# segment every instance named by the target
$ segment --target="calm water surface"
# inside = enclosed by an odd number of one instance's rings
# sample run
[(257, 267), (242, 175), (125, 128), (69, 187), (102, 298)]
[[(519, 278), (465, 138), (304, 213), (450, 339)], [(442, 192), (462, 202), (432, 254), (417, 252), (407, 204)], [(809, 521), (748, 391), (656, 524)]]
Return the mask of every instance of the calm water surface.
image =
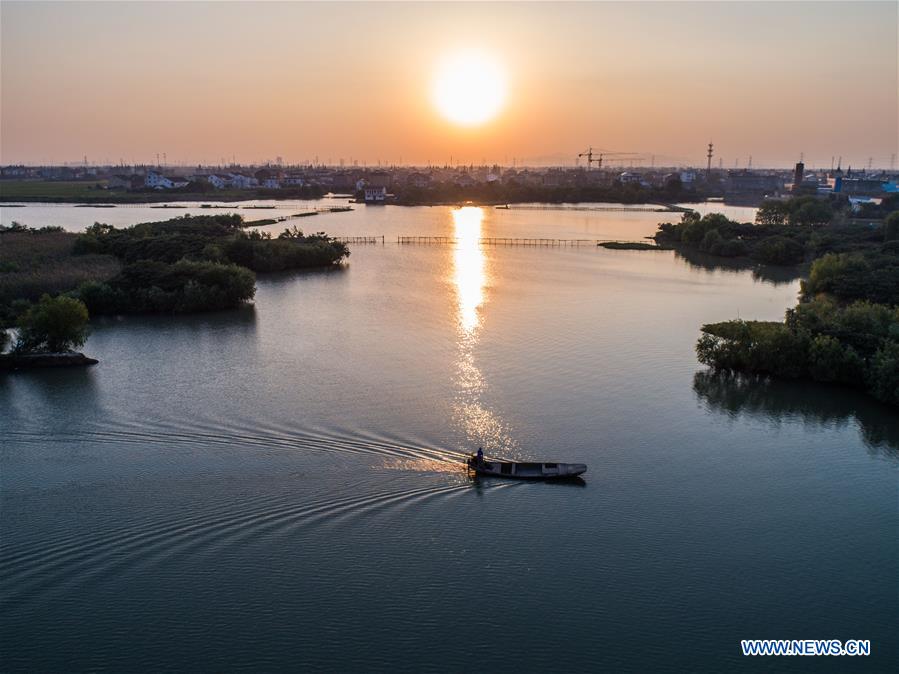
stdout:
[[(132, 317), (98, 322), (84, 350), (102, 361), (93, 369), (0, 376), (3, 670), (18, 671), (302, 670), (519, 671), (555, 670), (678, 671), (774, 670), (889, 671), (897, 664), (899, 546), (897, 492), (899, 425), (894, 412), (848, 390), (711, 376), (696, 362), (693, 348), (700, 324), (734, 317), (776, 319), (795, 301), (799, 281), (790, 272), (722, 267), (666, 252), (480, 247), (480, 236), (638, 239), (652, 233), (661, 214), (389, 207), (318, 216), (313, 227), (341, 235), (453, 235), (456, 246), (357, 246), (342, 270), (260, 277), (253, 308), (195, 317)], [(590, 466), (581, 486), (470, 480), (459, 466), (464, 454), (481, 444), (488, 454), (582, 462)], [(872, 640), (872, 658), (747, 661), (739, 655), (742, 638), (864, 638)], [(83, 228), (81, 209), (52, 208), (68, 228)]]

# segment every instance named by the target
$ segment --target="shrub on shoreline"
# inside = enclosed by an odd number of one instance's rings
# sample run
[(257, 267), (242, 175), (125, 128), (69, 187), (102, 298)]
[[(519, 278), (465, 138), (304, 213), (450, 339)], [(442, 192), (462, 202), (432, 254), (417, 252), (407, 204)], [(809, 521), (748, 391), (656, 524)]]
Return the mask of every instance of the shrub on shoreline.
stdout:
[(845, 301), (865, 299), (878, 303), (899, 305), (899, 251), (885, 245), (880, 251), (864, 253), (827, 254), (815, 261), (810, 271), (809, 278), (802, 285), (803, 296), (808, 299), (824, 292)]
[[(654, 238), (659, 244), (692, 248), (721, 257), (747, 257), (768, 265), (793, 266), (829, 253), (871, 252), (899, 245), (893, 241), (899, 241), (899, 211), (888, 213), (882, 228), (850, 222), (848, 207), (844, 202), (836, 200), (824, 200), (814, 197), (801, 197), (785, 201), (767, 201), (759, 210), (754, 224), (736, 222), (719, 213), (711, 213), (701, 216), (695, 212), (684, 213), (679, 223), (660, 223)], [(899, 200), (891, 200), (888, 205), (879, 208), (894, 208), (899, 204)]]
[(43, 293), (64, 294), (83, 301), (92, 314), (141, 313), (187, 313), (234, 308), (255, 297), (255, 273), (333, 266), (349, 255), (348, 247), (322, 233), (306, 235), (295, 226), (273, 239), (270, 234), (256, 230), (245, 231), (239, 214), (217, 214), (182, 217), (118, 228), (96, 222), (80, 235), (51, 228), (35, 230), (16, 224), (0, 231), (3, 238), (0, 261), (0, 325), (15, 325)]
[(788, 311), (784, 323), (735, 320), (701, 326), (702, 334), (696, 345), (697, 356), (700, 362), (719, 370), (764, 374), (790, 379), (805, 378), (817, 381), (840, 383), (862, 389), (889, 405), (899, 405), (899, 308), (863, 301), (842, 305), (831, 299), (822, 298), (803, 303)]
[(95, 223), (79, 238), (76, 249), (86, 253), (104, 252), (114, 255), (126, 264), (120, 274), (107, 282), (82, 284), (76, 291), (94, 314), (163, 312), (186, 313), (233, 308), (253, 298), (255, 291), (255, 272), (269, 272), (334, 265), (350, 254), (347, 247), (322, 233), (307, 236), (294, 226), (274, 240), (269, 233), (244, 229), (244, 220), (237, 213), (181, 217), (159, 222), (144, 223), (121, 229)]
[(215, 214), (217, 215), (186, 216), (165, 221), (145, 223), (122, 229), (96, 224), (79, 237), (75, 250), (84, 253), (109, 253), (128, 264), (144, 260), (150, 260), (173, 264), (182, 259), (197, 261), (230, 262), (257, 272), (265, 272), (328, 266), (338, 263), (350, 254), (347, 246), (321, 233), (306, 235), (295, 227), (288, 229), (274, 240), (269, 233), (256, 230), (245, 230), (242, 217), (237, 214)]
[(87, 338), (88, 310), (83, 302), (75, 298), (63, 296), (53, 298), (45, 294), (39, 302), (29, 308), (19, 319), (19, 328), (17, 340), (12, 351), (18, 354), (45, 353), (58, 353), (68, 351), (75, 347), (83, 345)]
[(307, 236), (301, 231), (295, 228), (286, 230), (274, 240), (266, 233), (255, 231), (238, 233), (225, 244), (223, 251), (228, 260), (257, 272), (271, 272), (305, 268), (329, 266), (350, 255), (346, 244), (334, 240), (322, 233)]
[(90, 282), (81, 286), (74, 292), (87, 306), (92, 314), (145, 313), (190, 313), (234, 308), (255, 297), (255, 276), (253, 272), (237, 265), (182, 260), (172, 265), (157, 261), (144, 260), (126, 266), (119, 275), (107, 283)]
[(0, 232), (0, 326), (9, 324), (27, 309), (28, 304), (37, 301), (45, 294), (55, 295), (66, 292), (87, 281), (105, 281), (115, 276), (121, 270), (122, 264), (112, 255), (96, 254), (74, 255), (74, 248), (78, 235), (53, 228), (30, 229), (23, 226), (12, 226)]

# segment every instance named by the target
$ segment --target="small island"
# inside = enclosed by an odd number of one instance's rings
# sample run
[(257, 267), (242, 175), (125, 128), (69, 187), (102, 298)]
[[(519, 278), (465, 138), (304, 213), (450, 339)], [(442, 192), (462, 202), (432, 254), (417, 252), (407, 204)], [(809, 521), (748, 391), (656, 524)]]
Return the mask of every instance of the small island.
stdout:
[(32, 229), (16, 224), (0, 229), (0, 355), (12, 341), (6, 329), (15, 328), (16, 334), (10, 354), (2, 356), (2, 369), (91, 364), (94, 360), (71, 351), (85, 342), (89, 316), (156, 313), (192, 313), (236, 308), (254, 299), (256, 273), (335, 267), (350, 255), (346, 245), (320, 232), (308, 236), (294, 226), (276, 236), (246, 227), (240, 215), (219, 214), (183, 217), (120, 228), (96, 223), (80, 235), (54, 227)]
[(88, 312), (83, 302), (70, 297), (62, 296), (53, 298), (46, 294), (17, 318), (18, 332), (12, 353), (2, 354), (10, 340), (7, 330), (0, 330), (0, 370), (17, 370), (39, 368), (80, 366), (95, 364), (99, 361), (72, 350), (83, 345), (87, 337)]
[(878, 249), (883, 242), (882, 221), (899, 208), (899, 195), (886, 198), (878, 205), (868, 205), (864, 212), (855, 213), (847, 199), (803, 196), (785, 200), (767, 200), (759, 209), (754, 223), (741, 223), (730, 219), (720, 213), (711, 213), (701, 216), (695, 212), (685, 213), (679, 223), (660, 223), (654, 238), (659, 245), (703, 253), (715, 257), (735, 259), (744, 258), (760, 264), (790, 266), (808, 262), (826, 254)]
[(855, 213), (847, 199), (806, 196), (765, 202), (758, 211), (755, 223), (739, 223), (719, 213), (686, 212), (678, 223), (659, 223), (655, 246), (639, 243), (599, 243), (609, 249), (652, 250), (672, 249), (681, 253), (745, 262), (758, 268), (808, 268), (808, 278), (802, 282), (799, 305), (787, 311), (784, 322), (735, 320), (703, 325), (696, 350), (699, 361), (715, 370), (835, 383), (860, 389), (888, 404), (899, 406), (899, 195), (891, 195), (878, 202), (864, 205), (862, 213)]
[(838, 245), (850, 246), (849, 252), (828, 252), (813, 261), (808, 278), (802, 282), (799, 305), (787, 311), (784, 322), (736, 320), (704, 325), (696, 349), (699, 361), (717, 370), (835, 383), (861, 389), (885, 403), (899, 407), (899, 210), (886, 217), (881, 227), (872, 231), (877, 240), (860, 245), (844, 242)]
[(666, 247), (654, 244), (643, 242), (617, 241), (607, 241), (598, 243), (597, 245), (604, 248), (614, 250), (666, 250)]

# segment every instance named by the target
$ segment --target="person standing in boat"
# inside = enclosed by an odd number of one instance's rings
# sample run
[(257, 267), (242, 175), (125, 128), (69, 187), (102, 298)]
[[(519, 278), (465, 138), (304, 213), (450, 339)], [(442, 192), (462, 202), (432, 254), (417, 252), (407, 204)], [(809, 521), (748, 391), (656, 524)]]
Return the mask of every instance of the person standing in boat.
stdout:
[(479, 446), (476, 456), (476, 465), (479, 467), (483, 467), (484, 461), (484, 457), (483, 448)]

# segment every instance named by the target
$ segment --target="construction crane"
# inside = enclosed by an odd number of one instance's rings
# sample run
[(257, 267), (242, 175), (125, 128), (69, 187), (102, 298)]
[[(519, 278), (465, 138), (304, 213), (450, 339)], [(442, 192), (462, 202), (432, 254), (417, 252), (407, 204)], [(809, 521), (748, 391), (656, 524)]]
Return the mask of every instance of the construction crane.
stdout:
[(588, 170), (592, 168), (592, 164), (594, 161), (598, 163), (598, 168), (601, 169), (602, 167), (602, 154), (600, 153), (597, 159), (592, 158), (594, 157), (593, 148), (591, 147), (585, 152), (579, 153), (577, 156), (578, 160), (582, 157), (587, 157), (588, 161)]
[(622, 162), (630, 160), (638, 163), (646, 160), (648, 156), (644, 153), (628, 152), (604, 151), (595, 152), (591, 146), (587, 151), (577, 155), (578, 159), (586, 156), (588, 160), (588, 169), (591, 168), (593, 163), (596, 163), (598, 169), (602, 169), (604, 159), (610, 161), (618, 161)]

